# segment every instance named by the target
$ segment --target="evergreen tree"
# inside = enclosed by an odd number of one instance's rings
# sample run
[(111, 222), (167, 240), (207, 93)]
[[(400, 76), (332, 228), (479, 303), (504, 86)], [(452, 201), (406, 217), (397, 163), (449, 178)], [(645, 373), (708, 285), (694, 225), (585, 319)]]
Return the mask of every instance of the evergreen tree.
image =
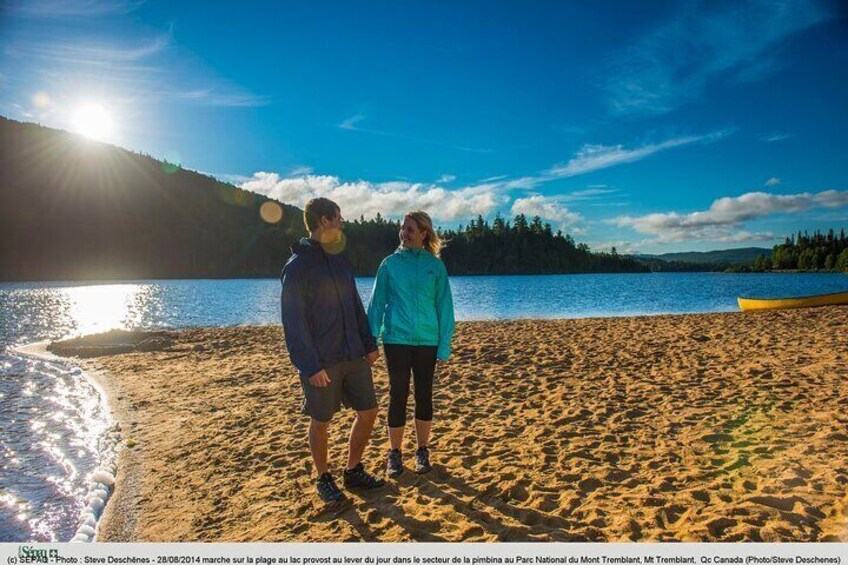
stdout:
[(841, 272), (848, 273), (848, 246), (840, 253), (835, 262), (835, 271)]
[(772, 253), (770, 265), (766, 268), (764, 263), (756, 259), (752, 266), (753, 270), (765, 269), (792, 270), (809, 270), (842, 271), (839, 261), (840, 256), (848, 247), (844, 228), (840, 228), (838, 237), (834, 229), (828, 229), (826, 233), (817, 230), (811, 235), (806, 231), (801, 231), (785, 239), (783, 243), (775, 246)]

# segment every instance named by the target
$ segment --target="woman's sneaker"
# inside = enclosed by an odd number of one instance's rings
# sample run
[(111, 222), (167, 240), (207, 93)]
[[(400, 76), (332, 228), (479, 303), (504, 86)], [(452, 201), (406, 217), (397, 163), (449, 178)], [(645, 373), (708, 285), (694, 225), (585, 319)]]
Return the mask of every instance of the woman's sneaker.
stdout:
[(353, 488), (372, 489), (384, 486), (386, 484), (385, 480), (376, 477), (368, 473), (364, 468), (363, 464), (360, 462), (351, 470), (345, 470), (343, 476), (343, 480), (345, 488)]
[(387, 458), (387, 476), (390, 478), (397, 478), (403, 473), (402, 456), (400, 449), (390, 449)]
[(416, 473), (421, 474), (429, 472), (432, 468), (429, 460), (429, 449), (426, 447), (419, 447), (416, 451), (416, 467), (415, 469)]
[(317, 479), (317, 490), (319, 495), (323, 502), (327, 503), (338, 502), (345, 500), (346, 496), (336, 485), (332, 476), (329, 472), (326, 472)]

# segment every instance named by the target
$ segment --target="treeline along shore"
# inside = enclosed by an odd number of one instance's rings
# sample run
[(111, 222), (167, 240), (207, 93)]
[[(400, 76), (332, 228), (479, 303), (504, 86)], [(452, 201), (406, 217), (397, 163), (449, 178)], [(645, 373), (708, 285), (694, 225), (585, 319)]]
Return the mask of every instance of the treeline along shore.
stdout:
[(783, 243), (774, 247), (771, 255), (761, 255), (756, 258), (752, 266), (752, 271), (759, 272), (775, 270), (782, 271), (788, 270), (838, 272), (848, 273), (848, 239), (843, 228), (837, 233), (832, 228), (826, 232), (816, 231), (812, 236), (805, 232), (787, 237)]
[[(0, 117), (0, 277), (4, 280), (87, 280), (104, 279), (276, 277), (292, 243), (304, 235), (302, 210), (163, 161), (60, 131)], [(451, 274), (515, 274), (605, 272), (648, 272), (648, 266), (616, 253), (594, 253), (567, 234), (554, 231), (539, 219), (520, 215), (508, 221), (497, 218), (491, 227), (481, 218), (463, 228), (443, 232), (450, 242), (443, 256)], [(380, 218), (355, 220), (347, 225), (347, 252), (358, 276), (374, 275), (381, 260), (397, 246), (398, 223)]]

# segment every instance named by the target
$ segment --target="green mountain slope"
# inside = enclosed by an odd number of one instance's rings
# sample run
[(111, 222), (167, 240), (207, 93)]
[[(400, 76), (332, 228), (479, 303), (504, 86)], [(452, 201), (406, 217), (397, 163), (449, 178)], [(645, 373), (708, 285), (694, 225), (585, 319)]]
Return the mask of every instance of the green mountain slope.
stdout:
[(3, 280), (85, 279), (267, 276), (278, 272), (291, 242), (303, 234), (301, 210), (283, 205), (283, 221), (271, 225), (260, 218), (260, 207), (269, 200), (208, 177), (112, 146), (91, 141), (70, 133), (0, 118), (0, 273)]

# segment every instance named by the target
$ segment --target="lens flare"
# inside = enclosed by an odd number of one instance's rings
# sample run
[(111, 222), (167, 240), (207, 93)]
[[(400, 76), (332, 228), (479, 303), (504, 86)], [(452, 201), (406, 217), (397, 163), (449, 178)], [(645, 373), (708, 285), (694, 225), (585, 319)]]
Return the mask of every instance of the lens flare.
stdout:
[(329, 229), (324, 231), (321, 237), (320, 242), (325, 252), (334, 255), (342, 253), (346, 246), (346, 239), (343, 231), (339, 229)]
[(162, 170), (167, 174), (173, 174), (177, 172), (181, 169), (181, 158), (179, 154), (174, 152), (169, 152), (165, 157), (162, 164)]
[(283, 217), (283, 210), (281, 206), (275, 202), (269, 201), (262, 204), (259, 211), (262, 220), (270, 224), (275, 224), (280, 222)]
[(45, 92), (41, 91), (35, 93), (32, 100), (35, 107), (41, 109), (45, 109), (50, 106), (51, 101), (49, 95)]

